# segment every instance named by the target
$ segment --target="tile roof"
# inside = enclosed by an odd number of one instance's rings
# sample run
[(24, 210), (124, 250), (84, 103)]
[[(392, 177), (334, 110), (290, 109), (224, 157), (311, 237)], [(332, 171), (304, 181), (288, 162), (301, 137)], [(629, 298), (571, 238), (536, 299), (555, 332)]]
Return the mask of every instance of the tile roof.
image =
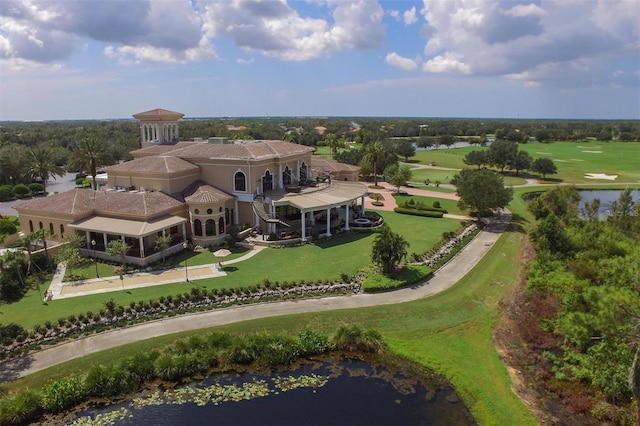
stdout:
[(315, 156), (311, 156), (311, 168), (313, 169), (326, 171), (330, 172), (356, 172), (360, 170), (360, 167), (348, 164), (326, 159), (321, 157)]
[(29, 210), (33, 210), (43, 213), (51, 213), (71, 215), (81, 215), (93, 212), (99, 212), (103, 214), (125, 214), (150, 217), (182, 205), (180, 201), (161, 192), (140, 192), (95, 191), (91, 189), (75, 189), (61, 193), (24, 202), (14, 207), (20, 213)]
[(196, 181), (183, 191), (184, 198), (187, 203), (197, 203), (202, 204), (219, 203), (234, 199), (234, 197), (219, 189), (207, 184), (203, 181)]
[(168, 110), (158, 108), (155, 109), (135, 114), (133, 114), (133, 117), (139, 120), (144, 121), (160, 121), (164, 119), (175, 121), (184, 117), (183, 113), (176, 112)]
[(200, 158), (243, 159), (258, 160), (262, 159), (277, 158), (283, 156), (313, 152), (314, 148), (284, 141), (274, 140), (265, 140), (255, 141), (236, 141), (232, 144), (213, 144), (206, 142), (191, 145), (171, 151), (168, 155), (173, 155), (183, 158)]
[(139, 158), (106, 168), (107, 174), (111, 173), (115, 174), (132, 172), (141, 173), (170, 174), (186, 171), (194, 171), (199, 170), (199, 167), (189, 162), (173, 156), (151, 156)]

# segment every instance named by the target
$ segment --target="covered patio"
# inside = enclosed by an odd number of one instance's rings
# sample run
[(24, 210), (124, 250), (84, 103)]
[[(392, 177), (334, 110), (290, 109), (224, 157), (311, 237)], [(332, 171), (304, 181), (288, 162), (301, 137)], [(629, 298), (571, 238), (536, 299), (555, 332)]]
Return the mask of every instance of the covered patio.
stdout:
[(160, 236), (167, 235), (171, 236), (170, 247), (164, 252), (165, 256), (181, 251), (183, 242), (187, 241), (187, 218), (167, 215), (157, 219), (147, 221), (131, 220), (98, 216), (94, 216), (68, 226), (79, 233), (84, 233), (86, 241), (86, 247), (81, 250), (83, 255), (108, 260), (114, 260), (106, 251), (109, 242), (118, 239), (125, 241), (131, 248), (125, 257), (124, 262), (141, 266), (145, 266), (160, 260), (163, 254), (155, 251), (155, 241)]
[(270, 210), (269, 214), (272, 220), (267, 222), (269, 229), (268, 233), (276, 233), (278, 224), (287, 221), (279, 218), (278, 211), (288, 207), (294, 209), (295, 214), (299, 215), (297, 219), (286, 222), (290, 229), (286, 231), (292, 233), (299, 232), (301, 241), (306, 241), (315, 229), (325, 236), (332, 236), (332, 229), (338, 227), (345, 230), (350, 230), (350, 224), (354, 219), (364, 216), (365, 197), (368, 193), (367, 185), (359, 182), (332, 181), (328, 184), (317, 187), (304, 188), (300, 191), (271, 194), (264, 201), (269, 204)]

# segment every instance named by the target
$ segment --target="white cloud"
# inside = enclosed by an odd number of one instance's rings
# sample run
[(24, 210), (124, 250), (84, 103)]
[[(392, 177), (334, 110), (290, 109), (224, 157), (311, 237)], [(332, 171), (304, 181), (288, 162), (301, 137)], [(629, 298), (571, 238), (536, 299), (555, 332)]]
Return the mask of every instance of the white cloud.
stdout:
[(387, 54), (385, 58), (385, 62), (390, 65), (407, 71), (411, 71), (417, 69), (418, 65), (417, 61), (413, 59), (400, 56), (395, 52)]
[(327, 20), (302, 16), (284, 0), (277, 0), (264, 2), (252, 0), (206, 1), (200, 3), (206, 34), (211, 37), (230, 36), (237, 46), (247, 50), (260, 52), (264, 55), (285, 60), (300, 61), (318, 58), (342, 50), (375, 48), (381, 46), (385, 33), (382, 19), (384, 12), (376, 1), (360, 0), (347, 2), (332, 0), (328, 0), (326, 4), (333, 19), (333, 27)]
[(400, 21), (400, 12), (397, 10), (388, 10), (389, 15), (395, 19), (396, 21)]
[(416, 10), (415, 6), (410, 9), (405, 11), (403, 15), (403, 19), (404, 23), (408, 26), (413, 24), (413, 23), (417, 22), (418, 19), (416, 15)]
[(241, 58), (237, 58), (236, 61), (237, 63), (246, 65), (251, 64), (254, 62), (254, 58), (247, 59)]
[(427, 57), (422, 69), (427, 72), (438, 72), (487, 75), (502, 75), (529, 85), (551, 85), (557, 87), (593, 86), (610, 84), (612, 77), (606, 66), (623, 60), (635, 52), (636, 58), (640, 47), (640, 28), (637, 24), (637, 18), (640, 14), (640, 2), (629, 0), (614, 1), (602, 0), (595, 2), (591, 0), (516, 0), (508, 3), (498, 0), (423, 0), (424, 6), (420, 12), (425, 20), (422, 35), (427, 39), (424, 50)]

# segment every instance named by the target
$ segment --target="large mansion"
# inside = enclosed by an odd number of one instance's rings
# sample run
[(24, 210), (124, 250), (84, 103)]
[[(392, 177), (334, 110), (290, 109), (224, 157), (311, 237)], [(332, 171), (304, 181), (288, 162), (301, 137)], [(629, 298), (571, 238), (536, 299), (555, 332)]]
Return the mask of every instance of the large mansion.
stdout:
[(214, 246), (223, 244), (233, 226), (253, 227), (261, 234), (295, 234), (305, 241), (321, 220), (323, 234), (331, 235), (331, 229), (341, 228), (348, 229), (354, 214), (362, 211), (367, 187), (358, 181), (359, 168), (313, 156), (314, 148), (278, 140), (229, 140), (222, 138), (187, 141), (180, 141), (178, 123), (183, 114), (158, 109), (133, 115), (140, 121), (142, 148), (132, 152), (133, 160), (108, 167), (99, 189), (81, 188), (25, 202), (16, 206), (22, 230), (48, 229), (51, 239), (61, 241), (68, 232), (80, 233), (86, 237), (86, 254), (106, 257), (105, 249), (110, 240), (123, 239), (131, 246), (127, 261), (141, 266), (157, 261), (159, 253), (154, 250), (156, 237), (163, 235), (172, 235), (172, 251), (180, 250), (184, 241), (197, 246)]

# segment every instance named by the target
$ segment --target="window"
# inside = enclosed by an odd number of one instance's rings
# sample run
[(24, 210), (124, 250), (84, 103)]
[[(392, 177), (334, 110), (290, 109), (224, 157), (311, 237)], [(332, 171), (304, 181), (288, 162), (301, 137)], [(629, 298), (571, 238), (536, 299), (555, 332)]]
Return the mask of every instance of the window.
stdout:
[(49, 234), (50, 236), (54, 236), (55, 232), (54, 231), (54, 227), (53, 223), (50, 223), (49, 226)]
[(194, 209), (194, 213), (196, 214), (200, 214), (200, 213), (199, 209), (195, 208), (197, 209)]
[(216, 235), (215, 228), (215, 221), (212, 219), (208, 219), (206, 222), (205, 226), (206, 236), (214, 236)]
[(307, 166), (305, 162), (302, 162), (301, 166), (300, 167), (300, 180), (303, 181), (308, 180)]
[(63, 238), (64, 238), (64, 234), (65, 230), (64, 229), (64, 225), (62, 224), (60, 224), (60, 237)]
[(224, 219), (221, 217), (219, 220), (219, 233), (221, 234), (225, 233), (225, 228)]
[(194, 233), (196, 236), (202, 236), (202, 224), (200, 220), (199, 219), (197, 219), (193, 221)]
[(246, 192), (246, 178), (244, 173), (239, 171), (235, 173), (234, 178), (234, 190), (238, 192)]
[(207, 208), (207, 214), (211, 215), (213, 213), (213, 209), (209, 208), (208, 210)]
[(265, 193), (273, 189), (273, 175), (269, 172), (271, 171), (267, 170), (264, 175), (262, 179), (262, 192)]
[(283, 172), (282, 177), (282, 181), (283, 185), (290, 185), (292, 180), (291, 175), (292, 175), (291, 170), (288, 166), (286, 166)]
[(29, 220), (29, 228), (31, 233), (34, 232), (34, 229), (32, 220)]
[(39, 222), (39, 229), (43, 229), (43, 223), (41, 222)]

